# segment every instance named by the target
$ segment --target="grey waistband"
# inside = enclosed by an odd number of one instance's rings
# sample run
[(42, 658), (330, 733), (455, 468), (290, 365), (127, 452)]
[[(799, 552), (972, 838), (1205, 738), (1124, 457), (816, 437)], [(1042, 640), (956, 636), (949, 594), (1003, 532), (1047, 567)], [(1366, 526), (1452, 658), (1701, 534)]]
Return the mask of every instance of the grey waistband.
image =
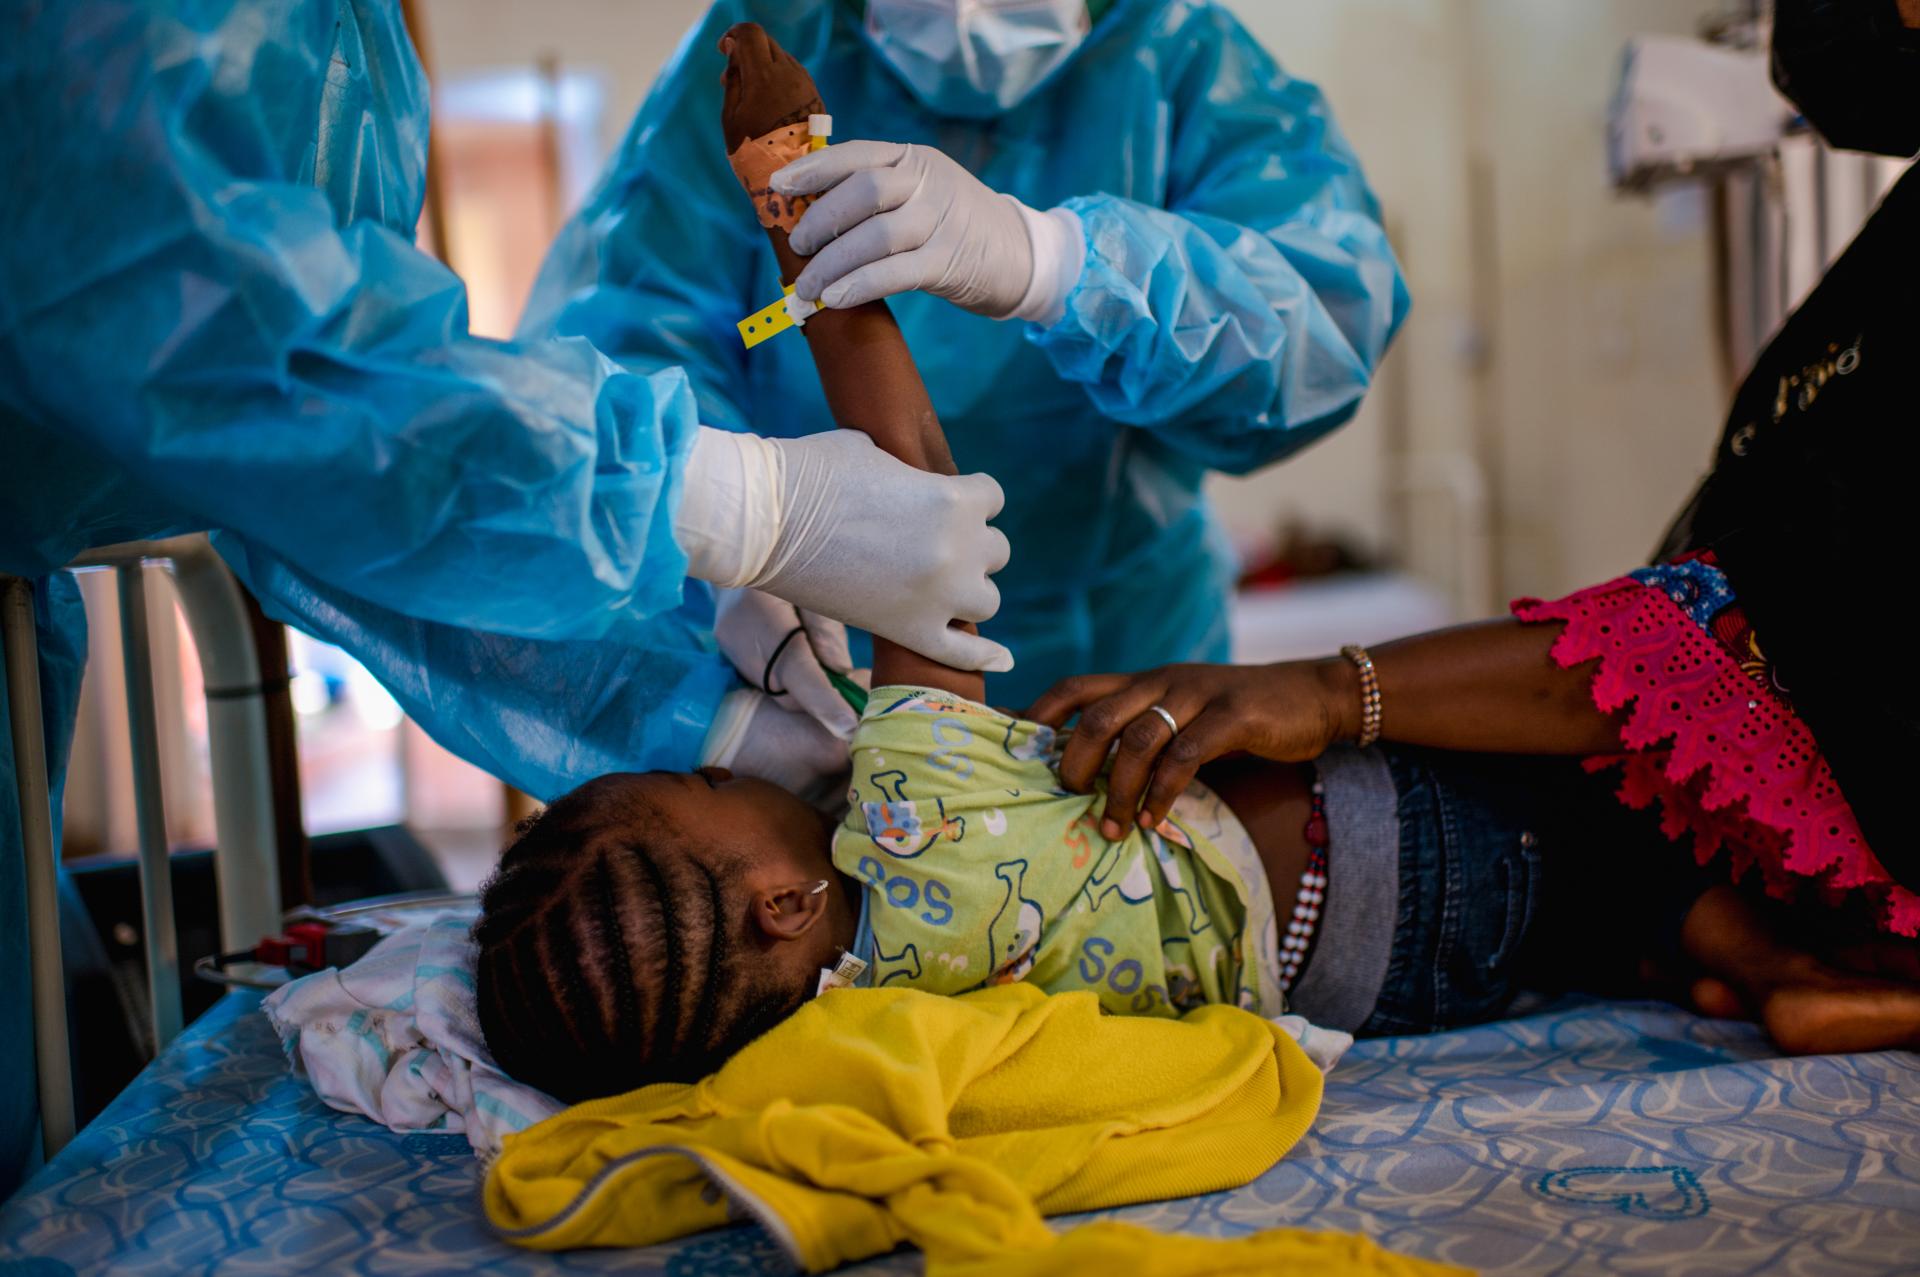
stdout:
[[(1342, 746), (1327, 753), (1316, 764), (1323, 788), (1329, 830), (1328, 885), (1310, 963), (1289, 998), (1289, 1009), (1322, 1026), (1354, 1032), (1367, 1020), (1379, 995), (1387, 971), (1397, 919), (1400, 843), (1397, 797), (1389, 767), (1378, 750), (1360, 751)], [(1275, 901), (1284, 919), (1292, 903)]]

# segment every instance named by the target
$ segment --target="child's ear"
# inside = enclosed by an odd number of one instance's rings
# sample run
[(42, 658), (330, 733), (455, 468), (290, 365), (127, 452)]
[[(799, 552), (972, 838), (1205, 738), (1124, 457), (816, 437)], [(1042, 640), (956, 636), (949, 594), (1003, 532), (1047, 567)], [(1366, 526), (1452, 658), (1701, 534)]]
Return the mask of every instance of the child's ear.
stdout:
[(825, 915), (828, 900), (827, 883), (824, 879), (759, 889), (753, 897), (752, 911), (755, 922), (769, 939), (781, 941), (801, 940)]

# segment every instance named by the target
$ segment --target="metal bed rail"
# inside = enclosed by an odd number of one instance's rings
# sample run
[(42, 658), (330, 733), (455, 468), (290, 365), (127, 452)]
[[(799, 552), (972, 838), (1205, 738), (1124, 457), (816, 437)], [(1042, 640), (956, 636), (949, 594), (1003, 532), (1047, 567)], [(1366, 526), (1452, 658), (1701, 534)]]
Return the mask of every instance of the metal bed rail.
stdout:
[[(154, 563), (171, 570), (180, 604), (199, 655), (207, 703), (221, 942), (224, 950), (244, 947), (279, 929), (279, 889), (266, 703), (260, 664), (240, 586), (203, 534), (126, 543), (88, 551), (68, 565), (68, 571), (112, 570), (117, 576), (139, 846), (144, 946), (156, 1047), (164, 1048), (181, 1029), (180, 974), (164, 816), (145, 595), (145, 568)], [(0, 575), (0, 622), (26, 866), (36, 1063), (43, 1144), (49, 1158), (72, 1139), (75, 1123), (57, 896), (57, 862), (42, 715), (32, 584), (22, 578)]]

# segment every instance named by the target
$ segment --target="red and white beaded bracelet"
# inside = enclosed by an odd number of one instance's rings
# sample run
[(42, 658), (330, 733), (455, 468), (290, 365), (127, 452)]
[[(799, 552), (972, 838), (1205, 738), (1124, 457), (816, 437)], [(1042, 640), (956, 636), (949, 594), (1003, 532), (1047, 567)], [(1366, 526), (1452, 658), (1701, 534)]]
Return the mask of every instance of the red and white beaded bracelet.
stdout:
[(1281, 941), (1280, 981), (1282, 994), (1291, 991), (1305, 962), (1322, 909), (1328, 882), (1328, 852), (1330, 833), (1325, 811), (1324, 786), (1316, 777), (1312, 790), (1312, 809), (1304, 830), (1309, 849), (1309, 859), (1301, 878), (1289, 924)]

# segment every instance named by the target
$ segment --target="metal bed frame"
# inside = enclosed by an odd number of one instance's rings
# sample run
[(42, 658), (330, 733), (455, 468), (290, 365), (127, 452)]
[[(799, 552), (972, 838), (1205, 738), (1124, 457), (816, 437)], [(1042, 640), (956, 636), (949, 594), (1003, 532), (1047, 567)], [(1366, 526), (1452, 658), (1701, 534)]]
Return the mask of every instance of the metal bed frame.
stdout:
[[(144, 947), (156, 1047), (161, 1050), (181, 1031), (180, 972), (163, 805), (145, 595), (145, 568), (152, 563), (169, 569), (200, 659), (207, 702), (221, 948), (240, 949), (280, 929), (280, 900), (266, 702), (260, 664), (240, 586), (203, 533), (160, 540), (123, 543), (87, 552), (66, 566), (69, 571), (111, 570), (117, 575), (139, 845)], [(73, 1138), (75, 1119), (56, 886), (57, 862), (43, 725), (32, 583), (0, 574), (0, 623), (26, 867), (36, 1066), (43, 1145), (49, 1159)]]

